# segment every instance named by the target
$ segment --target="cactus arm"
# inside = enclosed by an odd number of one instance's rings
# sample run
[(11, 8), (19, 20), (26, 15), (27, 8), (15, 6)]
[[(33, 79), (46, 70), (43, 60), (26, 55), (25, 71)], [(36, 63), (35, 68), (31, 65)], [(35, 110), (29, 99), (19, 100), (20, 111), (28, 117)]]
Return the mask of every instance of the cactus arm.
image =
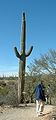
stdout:
[(14, 49), (15, 53), (18, 58), (21, 58), (21, 56), (17, 50), (17, 48), (15, 46)]
[(27, 53), (26, 55), (25, 53), (25, 57), (27, 57), (31, 54), (33, 47), (34, 46), (31, 46), (28, 52)]

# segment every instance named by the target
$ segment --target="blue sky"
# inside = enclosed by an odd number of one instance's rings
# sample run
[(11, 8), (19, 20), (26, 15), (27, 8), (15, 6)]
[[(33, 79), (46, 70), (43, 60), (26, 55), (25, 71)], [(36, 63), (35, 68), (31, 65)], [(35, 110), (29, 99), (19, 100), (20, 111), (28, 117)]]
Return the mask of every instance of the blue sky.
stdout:
[(56, 0), (0, 0), (0, 76), (4, 74), (12, 74), (17, 73), (19, 68), (18, 67), (18, 60), (15, 55), (14, 52), (13, 47), (16, 46), (19, 52), (20, 50), (20, 38), (21, 28), (22, 16), (22, 12), (25, 12), (26, 16), (26, 52), (28, 51), (31, 45), (33, 45), (33, 50), (30, 56), (27, 58), (26, 63), (26, 69), (27, 71), (27, 66), (32, 62), (34, 58), (37, 58), (37, 60), (40, 56), (40, 54), (44, 54), (47, 53), (50, 48), (56, 50)]

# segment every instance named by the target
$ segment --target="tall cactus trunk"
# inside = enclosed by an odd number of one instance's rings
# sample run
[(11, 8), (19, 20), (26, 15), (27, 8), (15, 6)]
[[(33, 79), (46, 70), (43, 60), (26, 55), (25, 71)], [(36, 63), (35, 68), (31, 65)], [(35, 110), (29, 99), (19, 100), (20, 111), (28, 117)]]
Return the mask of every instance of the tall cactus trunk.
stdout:
[(25, 18), (25, 14), (23, 12), (22, 19), (22, 25), (21, 36), (20, 47), (20, 51), (21, 59), (19, 61), (19, 77), (21, 81), (21, 91), (20, 89), (21, 93), (21, 99), (20, 97), (22, 103), (24, 98), (23, 97), (24, 86), (25, 78), (25, 43), (26, 33), (25, 35), (26, 29), (26, 25)]
[(26, 26), (25, 17), (25, 13), (23, 13), (22, 18), (22, 29), (21, 33), (20, 46), (20, 53), (18, 52), (16, 47), (14, 47), (14, 48), (16, 55), (19, 59), (19, 71), (18, 84), (18, 101), (19, 103), (24, 101), (22, 100), (24, 99), (23, 96), (24, 87), (25, 79), (25, 70), (26, 60), (26, 56), (27, 58), (30, 54), (33, 48), (33, 46), (32, 46), (26, 55), (25, 51), (25, 47), (26, 35)]

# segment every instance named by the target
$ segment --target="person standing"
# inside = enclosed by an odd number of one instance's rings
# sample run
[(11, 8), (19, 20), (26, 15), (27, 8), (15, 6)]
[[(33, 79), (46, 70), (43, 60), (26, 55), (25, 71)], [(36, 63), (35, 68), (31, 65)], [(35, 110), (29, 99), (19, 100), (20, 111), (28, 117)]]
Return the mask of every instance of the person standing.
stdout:
[(51, 106), (51, 98), (52, 90), (50, 84), (48, 84), (47, 89), (46, 96), (47, 94), (46, 98), (46, 102), (48, 105), (48, 102)]
[(43, 81), (41, 81), (41, 83), (37, 85), (34, 91), (35, 95), (36, 103), (36, 112), (38, 116), (41, 115), (42, 115), (44, 109), (45, 99), (45, 89), (44, 91), (45, 88), (43, 84)]

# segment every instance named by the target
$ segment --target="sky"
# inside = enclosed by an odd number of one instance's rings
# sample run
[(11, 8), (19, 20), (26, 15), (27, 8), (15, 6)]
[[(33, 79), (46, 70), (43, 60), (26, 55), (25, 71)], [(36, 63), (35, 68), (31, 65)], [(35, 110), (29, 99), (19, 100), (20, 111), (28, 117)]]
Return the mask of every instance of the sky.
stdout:
[(19, 61), (15, 55), (14, 50), (14, 46), (16, 46), (18, 50), (19, 53), (20, 51), (20, 37), (21, 29), (22, 17), (22, 13), (25, 12), (26, 18), (26, 53), (27, 53), (30, 47), (33, 46), (33, 49), (31, 54), (26, 59), (26, 70), (27, 72), (27, 67), (35, 58), (38, 59), (40, 58), (41, 54), (43, 55), (48, 52), (49, 49), (53, 49), (56, 50), (56, 0), (0, 0), (0, 76), (3, 75), (13, 75), (18, 74), (19, 66)]

